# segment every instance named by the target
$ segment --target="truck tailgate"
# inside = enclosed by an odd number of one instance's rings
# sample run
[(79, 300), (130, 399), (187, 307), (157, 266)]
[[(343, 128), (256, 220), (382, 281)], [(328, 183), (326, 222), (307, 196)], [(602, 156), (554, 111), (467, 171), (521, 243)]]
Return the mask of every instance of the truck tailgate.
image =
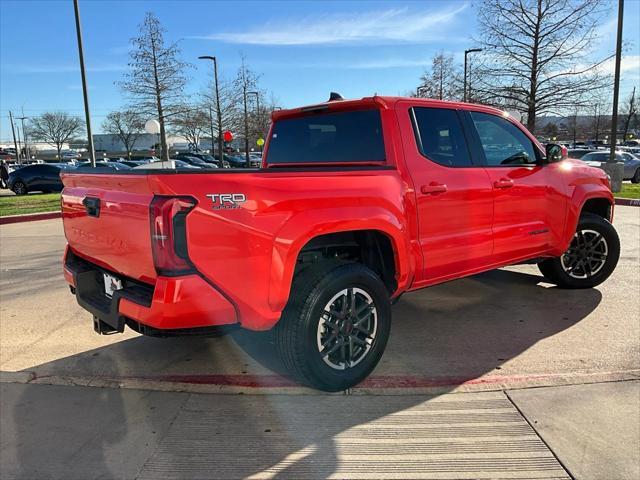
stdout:
[(65, 234), (70, 248), (78, 255), (102, 267), (143, 282), (154, 283), (156, 276), (151, 245), (149, 208), (153, 197), (146, 175), (62, 174), (62, 180), (65, 187), (62, 196), (62, 214)]

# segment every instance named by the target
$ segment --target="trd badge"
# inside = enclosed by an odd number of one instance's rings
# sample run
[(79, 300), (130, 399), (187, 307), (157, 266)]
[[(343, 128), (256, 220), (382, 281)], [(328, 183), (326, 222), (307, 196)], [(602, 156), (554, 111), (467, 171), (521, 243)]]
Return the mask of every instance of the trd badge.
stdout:
[(236, 209), (240, 208), (241, 204), (246, 201), (246, 196), (241, 193), (222, 193), (220, 194), (207, 194), (206, 197), (208, 197), (212, 200), (213, 206), (211, 207), (215, 210), (226, 209)]

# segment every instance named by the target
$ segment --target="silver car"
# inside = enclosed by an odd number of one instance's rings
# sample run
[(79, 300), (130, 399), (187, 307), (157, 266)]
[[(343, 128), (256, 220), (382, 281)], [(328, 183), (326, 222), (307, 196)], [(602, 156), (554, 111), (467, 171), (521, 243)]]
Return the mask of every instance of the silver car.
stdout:
[[(616, 161), (624, 163), (624, 167), (623, 180), (631, 180), (632, 183), (640, 183), (640, 159), (629, 152), (617, 151), (616, 154)], [(601, 168), (603, 163), (606, 163), (609, 157), (609, 151), (602, 151), (592, 152), (582, 157), (581, 160), (587, 163), (591, 166)]]

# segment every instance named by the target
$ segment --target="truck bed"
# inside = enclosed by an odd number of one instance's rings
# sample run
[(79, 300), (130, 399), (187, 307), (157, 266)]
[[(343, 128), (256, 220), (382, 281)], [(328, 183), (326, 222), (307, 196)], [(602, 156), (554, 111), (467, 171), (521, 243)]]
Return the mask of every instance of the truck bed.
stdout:
[[(295, 265), (295, 254), (307, 240), (332, 228), (346, 230), (362, 228), (353, 218), (367, 219), (367, 228), (391, 214), (393, 222), (403, 229), (402, 203), (404, 186), (397, 171), (391, 167), (360, 166), (321, 169), (275, 168), (255, 170), (227, 170), (199, 172), (171, 172), (63, 173), (62, 212), (65, 232), (71, 251), (79, 257), (109, 271), (154, 286), (160, 276), (155, 268), (151, 245), (150, 206), (154, 196), (182, 196), (195, 198), (196, 206), (186, 217), (188, 256), (198, 274), (235, 305), (241, 323), (249, 328), (268, 329), (276, 322), (288, 298), (290, 281)], [(91, 215), (86, 198), (99, 200), (99, 216)], [(331, 228), (314, 218), (332, 218)]]

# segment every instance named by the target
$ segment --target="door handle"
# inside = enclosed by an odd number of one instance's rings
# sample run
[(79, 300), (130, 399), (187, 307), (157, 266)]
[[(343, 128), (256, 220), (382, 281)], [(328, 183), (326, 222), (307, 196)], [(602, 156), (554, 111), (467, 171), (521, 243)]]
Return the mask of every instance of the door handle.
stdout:
[(503, 189), (510, 188), (514, 186), (514, 181), (510, 179), (506, 178), (502, 178), (494, 182), (494, 187), (498, 189)]
[(432, 182), (428, 185), (422, 185), (420, 189), (422, 194), (434, 194), (443, 193), (447, 191), (447, 185), (445, 184), (441, 184), (434, 182)]

